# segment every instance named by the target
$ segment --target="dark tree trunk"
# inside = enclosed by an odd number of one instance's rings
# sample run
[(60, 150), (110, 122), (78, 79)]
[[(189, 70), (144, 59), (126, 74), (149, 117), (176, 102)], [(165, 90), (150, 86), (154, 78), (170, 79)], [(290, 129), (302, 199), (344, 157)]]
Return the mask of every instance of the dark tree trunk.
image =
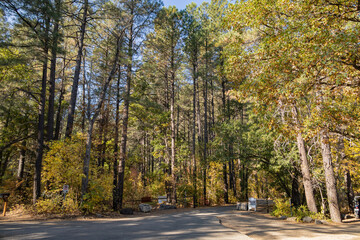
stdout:
[(100, 113), (100, 111), (104, 103), (110, 83), (116, 73), (117, 69), (120, 52), (121, 46), (121, 36), (118, 36), (117, 41), (116, 50), (112, 67), (108, 77), (105, 82), (100, 93), (101, 94), (95, 110), (93, 115), (91, 118), (90, 109), (91, 105), (90, 86), (88, 86), (88, 113), (89, 123), (88, 134), (86, 144), (86, 151), (83, 166), (83, 172), (84, 176), (82, 178), (81, 192), (82, 194), (81, 201), (83, 200), (84, 196), (87, 192), (88, 187), (89, 173), (90, 160), (92, 141), (92, 134), (93, 126), (96, 120)]
[(54, 26), (53, 31), (53, 35), (51, 51), (50, 75), (49, 84), (50, 85), (49, 90), (48, 111), (47, 122), (47, 140), (50, 141), (54, 139), (54, 119), (55, 111), (54, 109), (55, 91), (56, 67), (58, 42), (59, 36), (59, 32), (60, 8), (61, 1), (57, 0), (55, 1), (56, 9), (56, 14)]
[(170, 167), (169, 171), (171, 175), (171, 202), (174, 204), (176, 201), (176, 183), (174, 167), (175, 165), (175, 130), (176, 132), (175, 125), (175, 61), (174, 57), (175, 53), (175, 48), (174, 43), (172, 38), (171, 55), (171, 100), (170, 104), (171, 120), (171, 160)]
[(82, 116), (81, 125), (81, 129), (83, 133), (85, 132), (85, 128), (86, 114), (86, 65), (85, 67), (86, 61), (86, 49), (84, 49), (83, 66), (83, 78), (82, 95)]
[(340, 164), (345, 164), (344, 181), (344, 183), (346, 187), (346, 193), (348, 204), (349, 210), (352, 211), (354, 206), (353, 207), (354, 194), (352, 185), (352, 181), (349, 167), (347, 162), (344, 162), (346, 157), (345, 150), (344, 141), (344, 137), (340, 135), (339, 140), (338, 147), (338, 151), (340, 155)]
[(74, 117), (76, 104), (79, 78), (81, 67), (81, 63), (83, 51), (85, 34), (86, 28), (88, 9), (88, 0), (84, 0), (83, 11), (83, 15), (81, 27), (80, 32), (79, 48), (78, 51), (76, 61), (75, 71), (73, 80), (71, 96), (70, 101), (70, 105), (67, 122), (65, 137), (68, 138), (72, 136)]
[[(226, 162), (224, 163), (223, 164), (223, 170), (224, 188), (224, 199), (225, 203), (229, 203), (229, 198), (228, 194), (229, 188), (228, 180), (227, 175), (228, 177), (227, 170), (227, 166)], [(225, 77), (222, 77), (221, 85), (222, 87), (222, 113), (223, 117), (222, 121), (225, 122), (226, 116), (226, 82)], [(224, 150), (226, 149), (226, 145), (227, 145), (224, 141), (223, 146), (224, 144)], [(223, 67), (223, 63), (222, 61), (222, 65)]]
[[(59, 140), (60, 136), (62, 119), (62, 102), (64, 99), (65, 88), (66, 76), (65, 72), (66, 66), (66, 56), (64, 53), (63, 60), (62, 77), (61, 82), (61, 86), (60, 95), (58, 100), (58, 104), (56, 118), (56, 122), (55, 131), (54, 140)], [(65, 53), (66, 51), (66, 44), (65, 46)]]
[(193, 112), (192, 133), (192, 151), (193, 171), (193, 183), (194, 187), (193, 200), (193, 207), (196, 208), (197, 204), (197, 175), (196, 156), (196, 96), (197, 76), (197, 61), (195, 58), (193, 65), (193, 110), (192, 108)]
[(36, 157), (34, 177), (33, 200), (34, 205), (41, 194), (41, 179), (42, 163), (44, 147), (44, 139), (45, 119), (45, 115), (46, 93), (47, 75), (48, 61), (48, 51), (49, 41), (48, 37), (50, 21), (48, 17), (46, 20), (45, 27), (46, 27), (45, 31), (44, 54), (43, 64), (42, 71), (41, 92), (40, 97), (40, 102), (38, 112), (37, 141)]
[[(5, 155), (3, 151), (0, 152), (0, 158), (2, 161), (3, 157), (4, 157), (4, 161), (0, 162), (2, 163), (0, 166), (0, 184), (2, 183), (3, 177), (4, 176), (8, 166), (10, 158), (11, 152), (11, 150), (5, 151), (6, 152)], [(4, 154), (5, 156), (3, 156)]]
[(87, 192), (88, 188), (89, 174), (90, 161), (92, 142), (92, 138), (93, 126), (95, 121), (92, 119), (88, 119), (90, 120), (89, 123), (87, 136), (86, 143), (86, 149), (85, 156), (83, 164), (83, 173), (84, 177), (82, 177), (82, 183), (81, 187), (82, 199), (82, 201), (84, 196)]
[(228, 187), (227, 172), (227, 167), (226, 163), (223, 163), (223, 173), (224, 189), (224, 200), (227, 205), (229, 203), (228, 192)]
[(347, 199), (350, 212), (351, 211), (353, 211), (354, 207), (353, 201), (354, 199), (354, 193), (352, 185), (352, 181), (350, 171), (351, 170), (347, 169), (345, 171), (345, 179), (346, 191)]
[(118, 173), (117, 169), (118, 165), (118, 159), (119, 155), (118, 151), (119, 137), (119, 133), (120, 113), (120, 100), (121, 102), (120, 94), (121, 74), (121, 73), (120, 66), (119, 68), (116, 93), (116, 106), (115, 111), (116, 109), (115, 126), (114, 149), (113, 173), (113, 208), (114, 212), (119, 210), (118, 208), (119, 196), (118, 196), (116, 188), (118, 180)]
[(132, 19), (131, 20), (129, 31), (128, 52), (129, 62), (127, 65), (126, 85), (124, 97), (124, 105), (122, 127), (122, 131), (120, 147), (120, 156), (118, 170), (117, 194), (119, 198), (117, 209), (122, 209), (123, 200), (124, 184), (125, 167), (125, 163), (127, 156), (126, 151), (127, 145), (128, 123), (129, 115), (130, 95), (132, 76), (132, 72), (133, 50), (133, 44), (134, 38), (133, 34), (134, 22), (133, 9), (131, 12)]
[(203, 92), (204, 98), (204, 141), (203, 162), (203, 187), (204, 205), (207, 205), (207, 157), (207, 153), (208, 133), (208, 83), (208, 64), (209, 66), (208, 59), (208, 43), (206, 38), (205, 51), (206, 56), (205, 67), (204, 90), (204, 94)]
[[(294, 207), (299, 207), (301, 204), (301, 196), (299, 190), (299, 183), (298, 179), (299, 177), (299, 173), (295, 165), (294, 167), (293, 166), (292, 184), (291, 202), (292, 203)], [(295, 164), (294, 162), (294, 166)]]

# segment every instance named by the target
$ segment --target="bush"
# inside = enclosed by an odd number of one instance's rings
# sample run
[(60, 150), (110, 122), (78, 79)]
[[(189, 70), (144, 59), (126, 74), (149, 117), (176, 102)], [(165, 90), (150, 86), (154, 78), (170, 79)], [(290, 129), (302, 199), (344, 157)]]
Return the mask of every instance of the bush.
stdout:
[(290, 202), (286, 199), (276, 199), (274, 200), (275, 204), (274, 209), (271, 214), (272, 215), (277, 217), (284, 216), (291, 216), (291, 209)]
[(309, 216), (310, 216), (310, 212), (307, 207), (307, 206), (302, 205), (299, 207), (294, 209), (294, 216), (296, 217), (296, 221), (301, 222), (304, 217)]
[(36, 213), (41, 214), (56, 214), (61, 212), (62, 200), (62, 196), (60, 195), (47, 199), (39, 199), (36, 204)]
[(301, 222), (304, 217), (308, 216), (314, 219), (315, 219), (323, 220), (327, 218), (321, 213), (313, 213), (308, 210), (307, 206), (303, 205), (302, 205), (297, 208), (293, 207), (292, 210), (292, 215), (291, 213), (291, 209), (290, 202), (286, 199), (276, 199), (275, 202), (274, 211), (270, 214), (277, 217), (284, 216), (290, 217), (291, 216), (296, 217), (296, 221)]

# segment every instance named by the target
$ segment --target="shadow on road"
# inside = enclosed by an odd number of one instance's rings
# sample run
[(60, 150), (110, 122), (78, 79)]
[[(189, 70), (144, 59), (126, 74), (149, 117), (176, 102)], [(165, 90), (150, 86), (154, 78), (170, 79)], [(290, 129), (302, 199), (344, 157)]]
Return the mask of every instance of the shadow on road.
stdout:
[(189, 239), (249, 239), (238, 232), (220, 225), (216, 216), (230, 208), (217, 208), (215, 209), (207, 209), (175, 214), (168, 214), (157, 216), (152, 216), (132, 218), (91, 220), (57, 221), (9, 222), (3, 222), (0, 227), (0, 238), (11, 239), (85, 239), (89, 240), (96, 239)]
[(357, 221), (346, 224), (325, 224), (321, 225), (312, 223), (308, 224), (292, 222), (285, 220), (281, 220), (264, 214), (235, 212), (233, 214), (220, 217), (223, 225), (230, 228), (238, 231), (252, 238), (259, 239), (271, 239), (275, 240), (280, 239), (312, 239), (310, 238), (319, 239), (334, 239), (338, 240), (345, 239), (360, 239), (360, 222)]

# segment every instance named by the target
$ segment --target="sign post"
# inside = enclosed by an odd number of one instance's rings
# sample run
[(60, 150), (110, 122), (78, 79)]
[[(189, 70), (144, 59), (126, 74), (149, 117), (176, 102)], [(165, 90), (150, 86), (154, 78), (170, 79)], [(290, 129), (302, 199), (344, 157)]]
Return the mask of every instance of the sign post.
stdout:
[(256, 211), (256, 199), (254, 198), (249, 198), (248, 208), (249, 212), (251, 209), (255, 209), (253, 210)]
[(68, 194), (69, 189), (69, 185), (64, 185), (63, 188), (64, 200), (65, 202), (66, 196), (67, 192)]

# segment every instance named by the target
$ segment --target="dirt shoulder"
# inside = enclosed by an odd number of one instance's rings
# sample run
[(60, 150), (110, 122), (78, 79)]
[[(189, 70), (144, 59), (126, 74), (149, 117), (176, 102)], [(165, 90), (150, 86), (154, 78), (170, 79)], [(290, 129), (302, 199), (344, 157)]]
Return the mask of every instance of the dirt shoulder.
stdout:
[(335, 239), (337, 240), (360, 239), (360, 221), (350, 220), (345, 223), (339, 224), (332, 223), (326, 224), (304, 223), (300, 223), (283, 220), (273, 217), (268, 214), (249, 212), (243, 212), (234, 210), (231, 214), (224, 215), (219, 218), (224, 226), (233, 229), (254, 239), (290, 240), (301, 239), (309, 239), (324, 240)]

